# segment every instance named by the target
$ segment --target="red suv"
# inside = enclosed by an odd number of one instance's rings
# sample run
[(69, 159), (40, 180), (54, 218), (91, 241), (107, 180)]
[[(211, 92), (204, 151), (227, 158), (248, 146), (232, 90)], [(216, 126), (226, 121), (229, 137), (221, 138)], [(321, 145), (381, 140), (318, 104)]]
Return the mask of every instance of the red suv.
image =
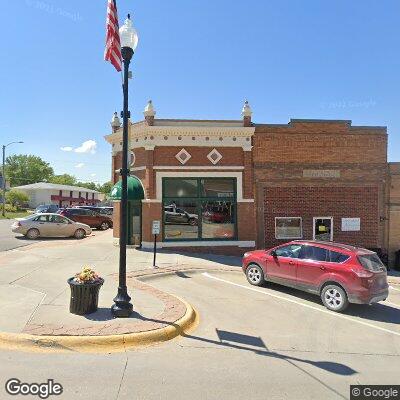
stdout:
[(324, 305), (332, 311), (341, 312), (347, 307), (349, 303), (370, 304), (385, 300), (388, 295), (387, 271), (377, 254), (366, 249), (330, 242), (297, 240), (273, 248), (269, 250), (256, 250), (244, 254), (242, 268), (250, 284), (261, 286), (266, 280), (319, 295)]
[(89, 209), (79, 208), (65, 208), (67, 209), (62, 209), (58, 211), (58, 213), (71, 219), (71, 220), (89, 225), (92, 228), (97, 228), (102, 230), (106, 230), (113, 226), (113, 221), (109, 216), (100, 214), (96, 212)]

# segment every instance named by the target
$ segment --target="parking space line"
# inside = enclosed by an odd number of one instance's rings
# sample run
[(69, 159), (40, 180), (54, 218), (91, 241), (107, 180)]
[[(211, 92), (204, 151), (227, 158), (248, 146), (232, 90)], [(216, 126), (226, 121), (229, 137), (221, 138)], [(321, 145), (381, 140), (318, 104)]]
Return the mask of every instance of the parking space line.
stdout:
[(292, 303), (323, 313), (332, 317), (336, 317), (347, 320), (353, 322), (388, 333), (392, 334), (396, 336), (400, 336), (400, 332), (398, 332), (371, 324), (360, 320), (354, 319), (346, 315), (337, 313), (323, 309), (307, 304), (301, 302), (293, 299), (286, 298), (286, 297), (267, 292), (256, 288), (243, 285), (220, 278), (213, 276), (206, 272), (202, 273), (202, 275), (208, 278), (212, 279), (245, 289), (257, 292), (272, 297)]
[(400, 289), (395, 288), (392, 286), (390, 286), (390, 289), (392, 289), (396, 291), (400, 291)]

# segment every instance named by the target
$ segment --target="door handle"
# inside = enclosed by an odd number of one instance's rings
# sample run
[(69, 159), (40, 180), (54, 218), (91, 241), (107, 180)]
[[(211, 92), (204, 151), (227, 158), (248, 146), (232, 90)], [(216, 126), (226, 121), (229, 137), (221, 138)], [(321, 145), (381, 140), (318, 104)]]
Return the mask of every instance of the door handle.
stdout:
[(289, 262), (290, 265), (294, 265), (296, 263), (293, 261), (289, 261)]
[(323, 266), (318, 267), (322, 270), (326, 270), (326, 268), (327, 267)]

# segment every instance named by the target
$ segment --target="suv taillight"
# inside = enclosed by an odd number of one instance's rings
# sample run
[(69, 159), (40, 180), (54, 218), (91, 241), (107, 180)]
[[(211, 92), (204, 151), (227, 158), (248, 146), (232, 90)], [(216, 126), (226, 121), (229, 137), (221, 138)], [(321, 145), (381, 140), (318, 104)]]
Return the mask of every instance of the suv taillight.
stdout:
[(371, 272), (367, 270), (363, 269), (352, 268), (352, 270), (358, 277), (363, 278), (371, 278), (374, 274)]

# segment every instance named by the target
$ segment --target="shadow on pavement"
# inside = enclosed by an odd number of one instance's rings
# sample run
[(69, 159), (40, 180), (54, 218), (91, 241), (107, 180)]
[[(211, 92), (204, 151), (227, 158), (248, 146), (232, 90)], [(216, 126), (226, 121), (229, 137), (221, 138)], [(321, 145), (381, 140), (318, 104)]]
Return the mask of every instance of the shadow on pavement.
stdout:
[[(350, 304), (348, 308), (342, 313), (345, 315), (380, 322), (400, 324), (400, 310), (387, 304), (383, 303), (377, 303), (372, 305), (362, 304)], [(287, 294), (317, 305), (322, 306), (321, 300), (319, 296), (311, 294), (292, 288), (269, 282), (262, 286), (269, 289), (279, 294)]]
[[(112, 314), (110, 308), (100, 307), (96, 312), (89, 314), (84, 315), (83, 317), (89, 320), (94, 321), (108, 321), (116, 319)], [(144, 321), (160, 323), (164, 324), (173, 325), (179, 328), (179, 326), (173, 323), (167, 322), (169, 321), (164, 321), (146, 317), (135, 311), (133, 311), (130, 317), (122, 319), (125, 321)]]
[[(196, 253), (180, 251), (174, 251), (161, 249), (157, 249), (157, 254), (172, 254), (170, 255), (176, 254), (192, 258), (196, 258), (214, 262), (225, 265), (230, 266), (234, 266), (241, 267), (241, 257), (221, 255), (214, 254)], [(146, 253), (153, 253), (153, 249), (147, 249), (137, 248), (136, 251)]]
[(344, 364), (328, 361), (315, 361), (281, 354), (276, 352), (270, 351), (268, 349), (261, 338), (253, 336), (227, 331), (216, 329), (216, 332), (220, 340), (218, 341), (187, 334), (181, 335), (187, 338), (221, 346), (223, 346), (239, 350), (250, 351), (255, 354), (267, 357), (284, 360), (310, 377), (329, 390), (333, 392), (341, 398), (345, 399), (347, 398), (321, 380), (299, 366), (295, 363), (302, 363), (307, 364), (331, 373), (343, 376), (351, 376), (358, 372)]
[(175, 274), (176, 275), (181, 278), (189, 279), (192, 277), (188, 275), (181, 271), (176, 271)]

